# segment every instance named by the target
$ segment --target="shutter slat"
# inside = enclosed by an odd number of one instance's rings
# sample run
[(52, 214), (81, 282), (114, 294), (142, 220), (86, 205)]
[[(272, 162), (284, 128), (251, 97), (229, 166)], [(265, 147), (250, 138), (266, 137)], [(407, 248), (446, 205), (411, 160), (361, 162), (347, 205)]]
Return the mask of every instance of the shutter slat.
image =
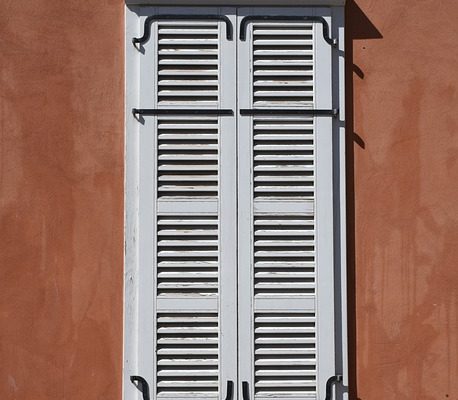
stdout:
[(296, 69), (286, 69), (282, 68), (274, 69), (262, 69), (262, 67), (257, 68), (253, 73), (254, 77), (262, 76), (260, 77), (269, 76), (279, 76), (283, 78), (286, 77), (292, 77), (290, 78), (299, 77), (310, 76), (310, 72), (313, 66), (313, 62), (306, 62), (302, 64), (310, 67), (309, 68), (300, 70)]
[(273, 279), (278, 278), (280, 279), (285, 278), (314, 278), (314, 274), (310, 272), (278, 272), (274, 271), (276, 272), (256, 272), (255, 274), (255, 278), (269, 278)]
[(284, 26), (281, 27), (281, 29), (269, 29), (268, 27), (258, 26), (257, 25), (255, 33), (256, 37), (260, 37), (264, 35), (271, 36), (293, 36), (295, 37), (301, 35), (307, 39), (311, 39), (312, 37), (311, 27), (298, 27), (301, 29), (290, 29)]
[(314, 241), (310, 240), (297, 240), (291, 239), (293, 240), (256, 240), (255, 242), (255, 246), (266, 246), (270, 248), (273, 246), (291, 247), (302, 246), (314, 246)]
[(163, 388), (168, 387), (176, 389), (180, 387), (187, 388), (200, 387), (204, 386), (207, 388), (214, 387), (216, 390), (218, 386), (218, 381), (208, 380), (198, 380), (194, 381), (190, 380), (180, 381), (176, 380), (168, 381), (162, 380), (157, 385), (159, 388)]
[(183, 76), (193, 76), (197, 79), (202, 76), (213, 76), (218, 77), (218, 72), (216, 68), (211, 68), (209, 67), (190, 70), (186, 69), (173, 68), (173, 66), (169, 67), (171, 68), (166, 68), (162, 67), (158, 72), (158, 76), (162, 79), (163, 76), (178, 76), (176, 77)]
[[(297, 143), (299, 144), (283, 144), (285, 143), (277, 144), (257, 144), (255, 142), (254, 149), (256, 151), (299, 151), (313, 151), (314, 147), (313, 145), (303, 144)], [(256, 137), (254, 141), (260, 141), (260, 138)], [(275, 141), (274, 137), (267, 140), (271, 140)]]
[(166, 279), (181, 278), (185, 279), (200, 278), (213, 278), (217, 277), (217, 273), (215, 272), (202, 272), (198, 271), (200, 272), (160, 272), (158, 275), (159, 278)]
[(211, 369), (176, 369), (172, 370), (160, 370), (157, 375), (160, 377), (166, 377), (170, 376), (175, 377), (188, 377), (200, 376), (205, 377), (212, 376), (216, 376), (215, 371)]
[[(259, 369), (257, 373), (258, 378), (259, 377), (268, 376), (268, 377), (275, 376), (287, 376), (291, 377), (296, 376), (302, 377), (307, 375), (310, 374), (314, 374), (317, 372), (313, 369), (289, 369), (285, 370), (277, 369), (270, 369), (266, 368), (264, 369)], [(278, 380), (277, 383), (278, 385)]]

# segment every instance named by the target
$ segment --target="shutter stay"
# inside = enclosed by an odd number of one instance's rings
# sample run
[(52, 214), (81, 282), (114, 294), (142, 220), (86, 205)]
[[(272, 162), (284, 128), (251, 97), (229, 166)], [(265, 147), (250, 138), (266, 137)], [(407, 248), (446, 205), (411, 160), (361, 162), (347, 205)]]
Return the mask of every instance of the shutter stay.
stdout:
[(155, 116), (158, 115), (208, 115), (225, 116), (229, 116), (233, 115), (233, 111), (230, 109), (168, 109), (141, 109), (133, 108), (131, 112), (135, 115)]
[(232, 40), (233, 36), (233, 28), (231, 23), (228, 17), (223, 15), (154, 15), (146, 18), (144, 25), (144, 32), (142, 37), (138, 38), (133, 38), (132, 41), (133, 44), (143, 44), (147, 42), (150, 38), (151, 34), (151, 25), (154, 21), (163, 20), (213, 20), (225, 22), (226, 26), (226, 34), (227, 40)]
[(329, 26), (327, 22), (323, 17), (319, 16), (282, 16), (254, 15), (243, 17), (240, 26), (240, 40), (245, 41), (246, 39), (246, 32), (248, 23), (256, 21), (262, 22), (267, 21), (305, 21), (318, 22), (323, 25), (323, 36), (325, 41), (330, 45), (334, 47), (337, 45), (337, 38), (331, 38), (329, 32), (330, 31)]
[(337, 117), (339, 109), (240, 109), (240, 115), (249, 115), (253, 116), (260, 115), (299, 115), (322, 116), (330, 116)]

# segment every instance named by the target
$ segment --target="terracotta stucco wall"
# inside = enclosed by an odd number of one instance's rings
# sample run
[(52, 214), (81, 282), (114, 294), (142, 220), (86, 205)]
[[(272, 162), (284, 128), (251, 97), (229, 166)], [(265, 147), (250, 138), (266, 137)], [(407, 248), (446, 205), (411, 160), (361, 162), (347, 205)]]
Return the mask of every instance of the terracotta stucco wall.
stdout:
[(451, 0), (384, 0), (358, 0), (348, 6), (349, 100), (353, 102), (353, 118), (349, 118), (349, 181), (350, 219), (354, 218), (354, 224), (350, 225), (351, 313), (352, 364), (357, 368), (353, 383), (361, 400), (385, 399), (408, 400), (458, 399), (458, 209), (458, 29), (455, 20), (458, 15), (458, 2)]
[[(0, 399), (62, 400), (121, 399), (123, 229), (123, 0), (77, 0), (62, 2), (42, 0), (4, 0), (0, 9), (0, 202)], [(458, 187), (458, 96), (457, 92), (458, 36), (456, 21), (458, 5), (455, 1), (423, 0), (359, 0), (348, 5), (347, 81), (349, 109), (348, 127), (350, 355), (352, 398), (364, 400), (458, 399), (458, 351)]]
[(1, 201), (0, 262), (0, 399), (61, 400), (120, 399), (122, 346), (123, 204), (123, 1), (94, 0), (66, 1), (32, 0), (3, 0), (0, 6), (0, 180)]

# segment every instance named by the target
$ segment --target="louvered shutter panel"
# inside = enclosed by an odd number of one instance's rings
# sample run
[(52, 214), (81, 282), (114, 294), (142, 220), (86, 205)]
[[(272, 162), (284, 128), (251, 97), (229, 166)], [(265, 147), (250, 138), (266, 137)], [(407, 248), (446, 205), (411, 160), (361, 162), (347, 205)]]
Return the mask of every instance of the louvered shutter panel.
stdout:
[[(309, 110), (325, 110), (337, 105), (333, 83), (343, 78), (331, 72), (341, 60), (335, 56), (319, 20), (297, 21), (287, 17), (308, 16), (323, 17), (332, 29), (330, 8), (139, 7), (126, 17), (142, 26), (147, 16), (168, 16), (154, 20), (148, 40), (135, 49), (139, 61), (128, 65), (127, 71), (138, 79), (126, 96), (137, 109), (149, 109), (155, 112), (136, 115), (135, 135), (129, 134), (126, 155), (127, 172), (126, 265), (135, 266), (126, 273), (126, 326), (131, 328), (127, 352), (136, 354), (126, 360), (126, 373), (143, 376), (149, 384), (151, 400), (223, 400), (232, 381), (236, 390), (230, 400), (325, 399), (327, 379), (345, 368), (344, 313), (337, 315), (344, 307), (344, 272), (339, 263), (343, 263), (344, 229), (335, 200), (337, 191), (343, 200), (341, 160), (333, 157), (337, 145), (341, 158), (344, 139), (332, 136), (344, 127), (329, 115), (311, 116)], [(233, 41), (227, 38), (226, 22), (197, 16), (224, 15), (234, 28)], [(257, 15), (268, 18), (252, 18), (247, 25), (246, 40), (240, 39), (243, 18)], [(223, 116), (211, 111), (222, 109), (234, 111)], [(141, 395), (132, 389), (128, 399)], [(246, 109), (265, 112), (247, 115)]]
[[(219, 9), (162, 9), (146, 8), (145, 15), (171, 15), (179, 12), (191, 18), (158, 20), (152, 24), (150, 41), (142, 47), (140, 70), (140, 108), (166, 110), (167, 114), (141, 118), (139, 151), (140, 197), (139, 207), (141, 264), (144, 272), (141, 276), (139, 300), (139, 315), (141, 326), (138, 339), (142, 346), (139, 356), (139, 372), (150, 383), (151, 399), (219, 399), (225, 396), (227, 380), (236, 380), (236, 332), (232, 330), (236, 323), (236, 227), (231, 223), (236, 217), (235, 168), (235, 117), (206, 114), (202, 110), (235, 109), (235, 87), (227, 83), (235, 81), (235, 43), (226, 39), (226, 27), (221, 21), (192, 19), (192, 13), (218, 15)], [(181, 113), (194, 109), (200, 110), (201, 114)]]
[[(250, 397), (256, 400), (271, 399), (285, 399), (324, 398), (326, 380), (335, 373), (334, 362), (332, 221), (332, 123), (329, 117), (314, 117), (298, 114), (282, 114), (280, 110), (302, 110), (318, 108), (331, 108), (331, 48), (323, 39), (322, 26), (311, 22), (255, 20), (249, 24), (246, 40), (239, 42), (239, 108), (272, 110), (272, 114), (240, 117), (239, 126), (239, 311), (240, 380), (248, 382)], [(309, 9), (257, 9), (255, 13), (263, 15), (310, 15)], [(243, 16), (255, 11), (243, 8), (238, 14)]]

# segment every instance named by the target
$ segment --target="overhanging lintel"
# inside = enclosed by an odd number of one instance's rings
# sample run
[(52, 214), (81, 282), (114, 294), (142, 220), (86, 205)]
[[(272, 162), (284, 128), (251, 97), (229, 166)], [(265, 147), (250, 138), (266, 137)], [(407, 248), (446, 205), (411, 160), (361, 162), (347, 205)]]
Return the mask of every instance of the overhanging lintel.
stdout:
[(127, 5), (152, 6), (233, 6), (241, 6), (245, 7), (256, 6), (316, 6), (314, 7), (332, 6), (332, 7), (345, 5), (346, 0), (281, 0), (283, 1), (275, 0), (125, 0)]

